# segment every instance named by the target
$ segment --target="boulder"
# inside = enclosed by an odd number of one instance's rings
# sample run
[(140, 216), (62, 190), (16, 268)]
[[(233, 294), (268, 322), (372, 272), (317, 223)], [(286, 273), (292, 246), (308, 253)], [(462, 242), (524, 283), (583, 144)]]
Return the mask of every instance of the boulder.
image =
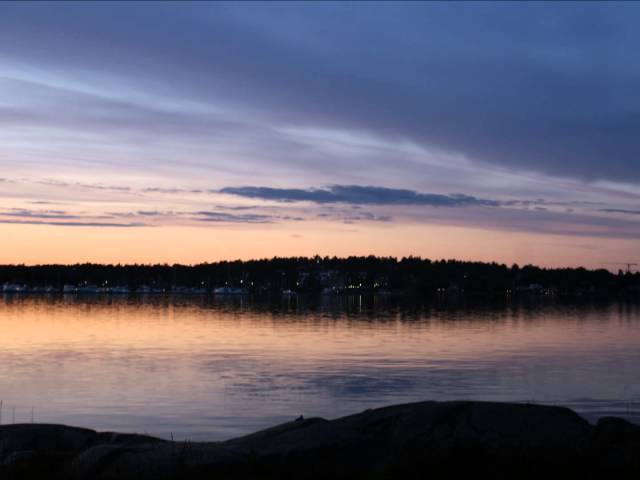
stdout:
[(568, 408), (523, 404), (460, 401), (456, 402), (422, 402), (375, 409), (330, 421), (318, 418), (301, 419), (223, 442), (169, 442), (146, 436), (103, 433), (63, 426), (40, 425), (0, 427), (0, 472), (2, 479), (25, 478), (30, 473), (41, 479), (44, 465), (48, 478), (62, 478), (115, 480), (140, 479), (304, 479), (457, 478), (489, 474), (494, 478), (606, 478), (608, 473), (615, 472), (616, 478), (636, 478), (640, 471), (640, 427), (620, 419), (603, 419), (595, 427)]

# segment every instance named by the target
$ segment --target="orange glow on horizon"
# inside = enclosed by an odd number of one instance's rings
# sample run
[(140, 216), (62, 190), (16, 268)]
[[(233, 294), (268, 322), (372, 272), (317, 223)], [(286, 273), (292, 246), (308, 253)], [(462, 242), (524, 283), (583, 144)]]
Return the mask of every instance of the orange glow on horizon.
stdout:
[(534, 264), (551, 267), (564, 266), (584, 266), (590, 268), (605, 268), (607, 262), (620, 258), (635, 258), (638, 254), (638, 243), (630, 240), (519, 233), (472, 228), (407, 224), (375, 224), (341, 225), (307, 222), (303, 224), (254, 225), (206, 227), (104, 228), (64, 227), (21, 225), (0, 225), (0, 264), (68, 264), (88, 262), (103, 263), (173, 263), (192, 264), (223, 260), (265, 258), (277, 256), (326, 256), (372, 255), (401, 257), (412, 255), (435, 259), (444, 258), (505, 263)]

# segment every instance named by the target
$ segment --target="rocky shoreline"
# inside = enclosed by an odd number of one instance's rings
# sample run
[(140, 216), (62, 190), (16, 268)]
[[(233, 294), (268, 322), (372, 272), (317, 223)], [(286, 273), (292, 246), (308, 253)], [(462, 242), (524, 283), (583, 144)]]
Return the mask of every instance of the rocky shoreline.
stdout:
[(143, 479), (328, 479), (463, 478), (487, 474), (494, 478), (640, 478), (640, 427), (618, 418), (603, 418), (594, 426), (568, 408), (523, 404), (460, 401), (456, 402), (422, 402), (375, 409), (330, 421), (319, 418), (300, 419), (249, 435), (222, 442), (173, 442), (141, 435), (109, 433), (59, 425), (23, 424), (0, 426), (0, 479), (95, 479), (114, 480)]

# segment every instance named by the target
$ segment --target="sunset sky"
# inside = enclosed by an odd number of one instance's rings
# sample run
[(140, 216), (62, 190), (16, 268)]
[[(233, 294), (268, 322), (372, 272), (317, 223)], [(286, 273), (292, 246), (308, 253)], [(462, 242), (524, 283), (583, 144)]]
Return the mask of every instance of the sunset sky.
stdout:
[(299, 255), (417, 255), (429, 257), (618, 269), (614, 262), (640, 262), (640, 3), (491, 4), (429, 3), (96, 3), (4, 3), (0, 4), (0, 263), (165, 262), (193, 263), (225, 259)]

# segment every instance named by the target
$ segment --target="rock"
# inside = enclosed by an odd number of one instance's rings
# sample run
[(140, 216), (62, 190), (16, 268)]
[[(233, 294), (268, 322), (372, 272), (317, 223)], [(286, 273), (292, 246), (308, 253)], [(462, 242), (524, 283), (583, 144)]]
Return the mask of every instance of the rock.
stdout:
[(24, 451), (15, 451), (5, 456), (2, 462), (4, 466), (11, 468), (19, 468), (22, 466), (27, 466), (38, 459), (38, 455), (37, 452), (30, 450)]
[(144, 476), (151, 476), (158, 479), (163, 478), (167, 475), (171, 476), (176, 470), (173, 466), (175, 462), (170, 455), (165, 454), (159, 455), (152, 455), (162, 442), (154, 442), (152, 443), (141, 443), (134, 445), (121, 445), (115, 444), (97, 445), (82, 452), (72, 461), (71, 468), (73, 477), (83, 479), (95, 478), (118, 479), (123, 477), (132, 478), (137, 475)]
[(77, 451), (85, 447), (95, 440), (97, 432), (87, 429), (58, 425), (36, 424), (16, 424), (12, 425), (0, 426), (0, 456), (17, 451), (31, 450), (38, 451)]
[(620, 419), (603, 419), (594, 427), (568, 408), (485, 402), (422, 402), (371, 410), (330, 421), (317, 418), (301, 419), (224, 442), (169, 442), (146, 436), (96, 432), (69, 427), (45, 425), (0, 427), (0, 464), (2, 479), (23, 478), (30, 472), (34, 478), (42, 478), (42, 465), (46, 466), (47, 478), (62, 478), (115, 480), (140, 479), (272, 479), (303, 478), (307, 479), (396, 478), (458, 478), (490, 474), (494, 478), (605, 478), (607, 472), (615, 472), (616, 478), (634, 478), (639, 473), (640, 443), (640, 427)]
[(627, 421), (626, 420), (614, 417), (602, 417), (597, 423), (595, 431), (595, 434), (599, 441), (618, 443), (636, 442), (640, 442), (640, 427)]
[(594, 457), (597, 461), (601, 470), (607, 469), (611, 472), (617, 472), (618, 476), (621, 469), (626, 471), (630, 469), (640, 473), (640, 427), (620, 418), (610, 417), (605, 417), (599, 420), (594, 430), (592, 448), (594, 452)]

